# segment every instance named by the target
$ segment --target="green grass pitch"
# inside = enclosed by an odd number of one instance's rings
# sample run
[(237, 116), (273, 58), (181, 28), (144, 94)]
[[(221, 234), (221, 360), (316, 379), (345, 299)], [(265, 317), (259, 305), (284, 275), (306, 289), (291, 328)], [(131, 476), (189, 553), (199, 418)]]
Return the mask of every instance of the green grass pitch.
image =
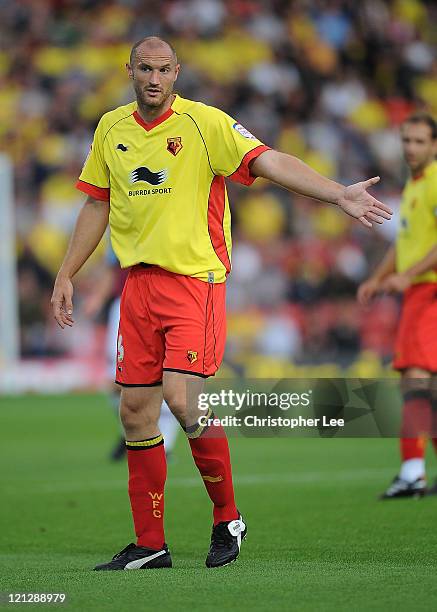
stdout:
[[(168, 570), (100, 573), (90, 571), (95, 563), (106, 561), (133, 539), (126, 485), (126, 464), (111, 464), (106, 457), (117, 432), (116, 422), (102, 395), (73, 395), (53, 397), (0, 398), (0, 444), (1, 466), (0, 592), (64, 592), (69, 600), (64, 609), (79, 611), (182, 610), (309, 610), (437, 610), (437, 497), (379, 503), (375, 499), (394, 475), (398, 466), (397, 440), (366, 439), (230, 439), (238, 505), (248, 522), (249, 534), (237, 564), (210, 571), (203, 566), (210, 539), (211, 511), (208, 499), (193, 464), (186, 441), (181, 435), (169, 471), (166, 498), (166, 530), (175, 568)], [(436, 459), (429, 454), (429, 476), (437, 473)], [(25, 608), (30, 605), (2, 604), (2, 609)]]

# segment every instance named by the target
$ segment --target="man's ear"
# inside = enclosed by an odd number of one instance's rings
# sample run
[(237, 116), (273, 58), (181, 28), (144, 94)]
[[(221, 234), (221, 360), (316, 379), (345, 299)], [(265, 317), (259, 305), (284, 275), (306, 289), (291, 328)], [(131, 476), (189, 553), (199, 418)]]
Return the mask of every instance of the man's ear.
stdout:
[(179, 73), (180, 68), (180, 64), (177, 64), (175, 68), (175, 81), (177, 80)]
[(125, 65), (128, 73), (129, 78), (134, 79), (133, 70), (130, 64), (129, 63), (125, 63), (127, 64)]

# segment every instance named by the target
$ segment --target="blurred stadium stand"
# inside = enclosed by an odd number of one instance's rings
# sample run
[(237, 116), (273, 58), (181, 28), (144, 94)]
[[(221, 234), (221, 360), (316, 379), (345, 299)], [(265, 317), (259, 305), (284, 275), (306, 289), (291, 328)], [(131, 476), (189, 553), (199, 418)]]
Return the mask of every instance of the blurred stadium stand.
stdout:
[[(173, 41), (183, 67), (176, 88), (181, 95), (223, 108), (269, 145), (300, 157), (320, 171), (347, 184), (379, 173), (382, 179), (377, 196), (396, 208), (405, 175), (398, 134), (399, 123), (414, 109), (425, 108), (437, 114), (437, 4), (418, 0), (265, 0), (125, 0), (121, 1), (77, 0), (0, 0), (0, 148), (12, 158), (14, 169), (21, 357), (33, 360), (14, 375), (5, 355), (0, 355), (0, 369), (4, 387), (23, 377), (42, 379), (35, 358), (50, 364), (60, 384), (102, 383), (101, 349), (105, 318), (90, 322), (81, 312), (83, 297), (101, 273), (103, 245), (77, 278), (75, 300), (76, 330), (63, 332), (53, 322), (49, 303), (53, 281), (84, 196), (74, 187), (100, 115), (134, 98), (124, 67), (132, 42), (147, 35), (159, 35)], [(378, 376), (390, 361), (399, 302), (389, 297), (380, 298), (369, 314), (355, 303), (355, 289), (394, 237), (396, 221), (371, 232), (332, 208), (291, 194), (258, 180), (250, 190), (229, 184), (233, 215), (234, 269), (228, 283), (229, 331), (226, 361), (221, 374), (271, 377), (345, 372), (360, 376)]]

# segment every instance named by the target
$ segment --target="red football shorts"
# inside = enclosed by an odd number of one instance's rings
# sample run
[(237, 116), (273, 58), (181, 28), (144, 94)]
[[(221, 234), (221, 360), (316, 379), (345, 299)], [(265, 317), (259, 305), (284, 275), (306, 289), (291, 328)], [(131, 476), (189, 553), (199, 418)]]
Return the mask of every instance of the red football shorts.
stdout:
[(395, 344), (395, 355), (393, 367), (399, 370), (415, 367), (431, 372), (437, 372), (437, 283), (420, 283), (409, 288), (405, 291), (402, 307), (401, 317)]
[(137, 265), (131, 269), (121, 297), (120, 318), (117, 351), (116, 382), (123, 386), (151, 386), (161, 384), (163, 370), (194, 374), (205, 378), (215, 374), (221, 363), (224, 354), (226, 331), (225, 306), (225, 283), (215, 284), (205, 282), (195, 278), (173, 273), (156, 266)]

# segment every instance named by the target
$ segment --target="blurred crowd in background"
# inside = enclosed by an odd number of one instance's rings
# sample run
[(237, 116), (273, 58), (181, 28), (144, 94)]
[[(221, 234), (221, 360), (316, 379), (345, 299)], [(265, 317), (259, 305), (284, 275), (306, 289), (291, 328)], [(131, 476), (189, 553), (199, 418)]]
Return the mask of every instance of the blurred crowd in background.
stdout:
[[(134, 99), (124, 66), (132, 43), (146, 35), (158, 35), (172, 41), (182, 66), (176, 89), (181, 95), (223, 108), (268, 145), (297, 156), (322, 173), (346, 184), (376, 175), (382, 176), (375, 195), (396, 208), (406, 175), (400, 150), (399, 125), (412, 110), (425, 108), (437, 115), (437, 3), (415, 0), (83, 0), (0, 0), (0, 147), (11, 156), (14, 164), (22, 356), (32, 357), (87, 353), (98, 350), (105, 315), (84, 323), (80, 334), (61, 333), (53, 322), (49, 302), (53, 282), (84, 196), (73, 187), (88, 151), (95, 127), (102, 113)], [(396, 220), (372, 232), (331, 207), (297, 196), (258, 180), (251, 189), (228, 185), (234, 226), (233, 271), (228, 281), (229, 333), (225, 367), (252, 376), (276, 376), (292, 374), (309, 363), (330, 370), (341, 369), (371, 376), (390, 361), (399, 304), (395, 297), (382, 296), (369, 311), (357, 306), (354, 292), (395, 236)], [(104, 244), (76, 279), (75, 318), (85, 320), (82, 304), (102, 273)]]

